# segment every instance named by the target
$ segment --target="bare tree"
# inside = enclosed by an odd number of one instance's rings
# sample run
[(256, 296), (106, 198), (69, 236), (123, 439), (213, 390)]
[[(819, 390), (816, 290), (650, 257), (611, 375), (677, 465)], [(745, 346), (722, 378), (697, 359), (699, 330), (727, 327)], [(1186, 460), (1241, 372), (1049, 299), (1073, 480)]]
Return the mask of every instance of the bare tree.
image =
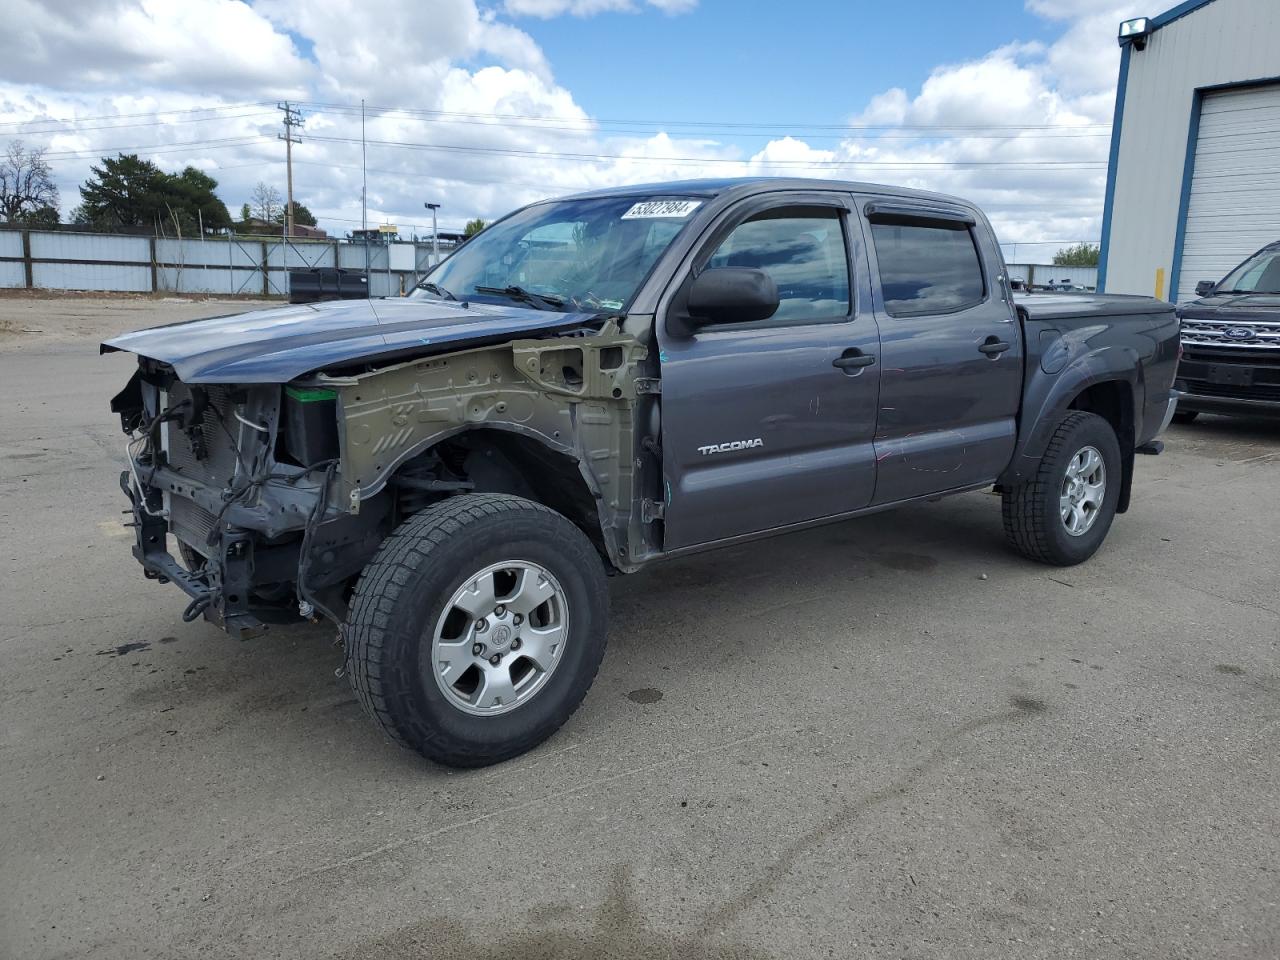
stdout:
[(58, 191), (52, 179), (50, 168), (44, 159), (45, 149), (37, 148), (28, 150), (20, 139), (9, 143), (0, 161), (0, 221), (14, 221), (46, 208), (51, 208), (56, 212), (59, 202)]
[(283, 204), (279, 190), (259, 180), (251, 196), (251, 203), (254, 214), (257, 219), (267, 222), (275, 222), (283, 213)]

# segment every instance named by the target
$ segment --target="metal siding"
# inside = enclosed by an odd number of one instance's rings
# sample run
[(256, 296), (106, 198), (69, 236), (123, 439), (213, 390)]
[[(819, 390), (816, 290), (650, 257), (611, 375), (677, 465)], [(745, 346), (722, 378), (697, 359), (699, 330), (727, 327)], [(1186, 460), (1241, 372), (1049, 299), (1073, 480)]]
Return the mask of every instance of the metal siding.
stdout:
[(326, 243), (302, 243), (296, 241), (287, 245), (280, 242), (270, 244), (268, 262), (271, 267), (283, 267), (289, 269), (304, 269), (333, 266), (333, 245)]
[(150, 239), (146, 237), (32, 231), (30, 235), (32, 259), (55, 259), (101, 261), (122, 261), (151, 264)]
[(1267, 243), (1280, 239), (1280, 83), (1261, 87), (1205, 93), (1200, 111), (1178, 281), (1178, 301), (1192, 300), (1197, 280), (1219, 280), (1246, 257)]
[(124, 266), (109, 264), (81, 264), (47, 263), (37, 261), (32, 264), (33, 285), (38, 288), (56, 289), (118, 291), (127, 292), (151, 292), (151, 264), (136, 266)]
[(0, 230), (0, 257), (23, 257), (22, 235), (20, 231)]
[(1130, 54), (1120, 142), (1113, 170), (1114, 198), (1107, 239), (1105, 284), (1107, 293), (1153, 294), (1157, 268), (1171, 275), (1189, 127), (1196, 88), (1280, 76), (1280, 4), (1273, 0), (1218, 0), (1184, 15), (1151, 34), (1146, 50)]
[(344, 244), (339, 246), (339, 267), (345, 269), (364, 270), (366, 264), (364, 247), (359, 245)]
[(22, 263), (10, 262), (0, 262), (0, 288), (20, 288), (25, 287), (25, 271)]
[(261, 271), (238, 269), (231, 270), (189, 265), (181, 268), (160, 267), (156, 273), (160, 290), (183, 293), (235, 294), (240, 293), (261, 294)]

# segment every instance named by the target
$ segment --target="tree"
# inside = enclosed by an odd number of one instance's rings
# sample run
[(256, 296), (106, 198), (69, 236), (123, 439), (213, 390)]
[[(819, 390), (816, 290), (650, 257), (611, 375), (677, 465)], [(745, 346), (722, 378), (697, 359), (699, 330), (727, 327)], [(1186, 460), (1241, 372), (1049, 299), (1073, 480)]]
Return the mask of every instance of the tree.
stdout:
[(168, 202), (170, 210), (170, 222), (176, 221), (176, 225), (182, 233), (192, 233), (202, 228), (207, 231), (216, 231), (230, 228), (232, 221), (226, 206), (215, 194), (217, 181), (207, 174), (189, 165), (178, 176), (167, 175), (166, 192), (171, 198)]
[(1084, 242), (1059, 250), (1052, 259), (1055, 266), (1094, 267), (1098, 266), (1100, 255), (1100, 249), (1099, 245)]
[(259, 180), (254, 189), (250, 199), (253, 213), (255, 218), (266, 222), (280, 222), (283, 215), (283, 206), (280, 193), (276, 188)]
[(141, 159), (135, 154), (121, 154), (114, 158), (103, 158), (100, 166), (91, 166), (91, 175), (80, 188), (82, 203), (77, 213), (83, 222), (101, 230), (135, 227), (155, 226), (166, 215), (164, 173), (153, 163)]
[(91, 167), (91, 176), (81, 187), (82, 205), (74, 213), (75, 219), (101, 230), (147, 227), (166, 233), (171, 231), (179, 235), (196, 234), (201, 227), (214, 230), (229, 227), (231, 218), (224, 204), (216, 197), (217, 180), (190, 165), (178, 174), (167, 174), (154, 164), (135, 155), (121, 155), (114, 158), (104, 158), (100, 166)]
[(21, 221), (23, 217), (43, 208), (51, 208), (54, 212), (54, 220), (56, 224), (59, 194), (44, 156), (46, 151), (42, 148), (27, 149), (19, 139), (10, 143), (0, 161), (0, 221)]
[[(293, 214), (294, 224), (312, 227), (317, 226), (317, 220), (310, 210), (302, 203), (295, 200), (293, 203)], [(278, 219), (278, 222), (284, 223), (283, 211)]]
[(476, 218), (468, 221), (465, 225), (463, 233), (464, 239), (469, 239), (483, 230), (487, 226), (487, 222), (481, 218)]
[(251, 211), (249, 203), (243, 203), (240, 212), (240, 218), (242, 222), (248, 221), (251, 216)]
[(58, 208), (54, 206), (43, 206), (34, 210), (26, 211), (14, 218), (13, 222), (31, 228), (53, 228), (58, 226), (60, 222), (60, 214)]

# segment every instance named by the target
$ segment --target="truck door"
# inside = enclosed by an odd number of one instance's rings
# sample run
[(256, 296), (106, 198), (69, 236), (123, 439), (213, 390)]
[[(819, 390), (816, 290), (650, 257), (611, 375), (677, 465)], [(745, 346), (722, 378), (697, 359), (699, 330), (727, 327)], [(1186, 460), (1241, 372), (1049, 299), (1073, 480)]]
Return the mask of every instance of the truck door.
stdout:
[[(864, 263), (861, 234), (847, 193), (777, 193), (749, 199), (727, 210), (686, 262), (658, 314), (662, 399), (662, 446), (666, 493), (664, 545), (669, 549), (707, 543), (856, 510), (870, 504), (875, 482), (874, 427), (879, 377), (879, 343), (865, 270), (853, 270), (853, 263)], [(698, 271), (719, 266), (757, 268), (771, 274), (779, 290), (780, 309), (768, 320), (688, 329), (680, 325), (682, 299)]]
[(878, 467), (874, 504), (887, 503), (993, 481), (1012, 458), (1022, 385), (1023, 353), (1020, 328), (1008, 298), (1002, 259), (989, 227), (971, 211), (922, 201), (867, 198), (864, 208), (870, 239), (868, 247), (875, 275), (875, 309), (881, 337), (879, 414), (875, 439)]

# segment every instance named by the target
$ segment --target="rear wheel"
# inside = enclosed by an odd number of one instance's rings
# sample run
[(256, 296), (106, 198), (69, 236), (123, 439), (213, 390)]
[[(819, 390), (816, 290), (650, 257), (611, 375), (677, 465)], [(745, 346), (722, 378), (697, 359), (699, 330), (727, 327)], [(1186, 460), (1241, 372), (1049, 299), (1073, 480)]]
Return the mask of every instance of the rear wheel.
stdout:
[(1175, 411), (1171, 419), (1173, 423), (1180, 424), (1188, 424), (1194, 422), (1199, 415), (1199, 411), (1191, 410), (1185, 411)]
[(1002, 496), (1002, 514), (1007, 539), (1021, 554), (1041, 562), (1063, 566), (1078, 564), (1093, 555), (1104, 540), (1114, 518), (1120, 492), (1121, 460), (1119, 445), (1114, 430), (1108, 422), (1095, 414), (1075, 410), (1067, 414), (1052, 435), (1034, 479), (1005, 489)]
[(577, 708), (594, 679), (604, 653), (607, 627), (607, 587), (603, 563), (589, 539), (565, 517), (537, 503), (507, 495), (476, 494), (451, 498), (412, 517), (389, 537), (362, 575), (354, 593), (345, 632), (352, 685), (365, 711), (396, 741), (443, 765), (470, 767), (491, 764), (523, 753), (553, 734)]

